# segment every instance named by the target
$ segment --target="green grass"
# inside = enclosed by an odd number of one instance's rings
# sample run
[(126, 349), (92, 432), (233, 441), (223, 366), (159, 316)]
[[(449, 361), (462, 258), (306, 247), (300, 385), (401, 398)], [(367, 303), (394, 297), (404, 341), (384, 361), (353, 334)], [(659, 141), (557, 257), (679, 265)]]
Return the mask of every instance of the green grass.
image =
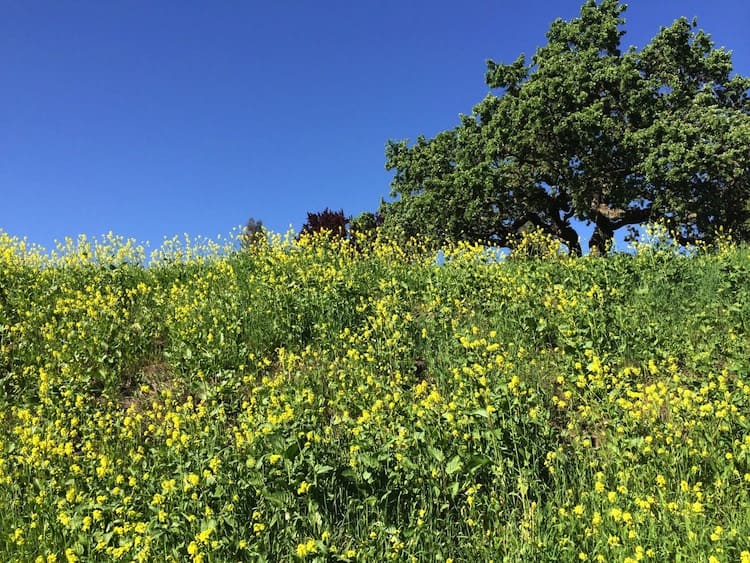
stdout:
[(750, 252), (746, 246), (725, 245), (684, 255), (658, 244), (606, 258), (511, 258), (498, 262), (477, 246), (448, 248), (442, 265), (416, 243), (404, 249), (383, 241), (361, 250), (327, 240), (280, 241), (238, 254), (209, 245), (170, 245), (144, 268), (144, 251), (123, 240), (70, 244), (51, 259), (0, 232), (0, 552), (3, 561), (298, 561), (743, 561), (750, 561), (750, 340)]

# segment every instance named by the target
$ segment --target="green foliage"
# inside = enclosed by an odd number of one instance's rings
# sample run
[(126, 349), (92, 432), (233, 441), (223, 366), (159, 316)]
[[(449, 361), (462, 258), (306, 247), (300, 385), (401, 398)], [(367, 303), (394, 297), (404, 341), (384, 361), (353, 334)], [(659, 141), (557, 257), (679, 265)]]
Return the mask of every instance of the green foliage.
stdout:
[(364, 242), (374, 240), (377, 236), (380, 228), (383, 222), (382, 218), (379, 213), (368, 212), (364, 212), (351, 220), (350, 232), (353, 239), (358, 242)]
[(616, 230), (650, 221), (664, 221), (683, 243), (712, 240), (719, 227), (733, 230), (740, 238), (747, 239), (750, 216), (750, 78), (732, 75), (731, 52), (715, 48), (709, 36), (683, 18), (662, 29), (642, 50), (620, 51), (625, 5), (615, 0), (586, 1), (577, 19), (553, 22), (547, 35), (548, 43), (536, 51), (529, 65), (523, 55), (510, 65), (487, 61), (486, 83), (500, 93), (487, 95), (457, 126), (430, 139), (420, 136), (412, 146), (405, 141), (388, 141), (386, 168), (395, 171), (391, 195), (397, 199), (381, 206), (387, 230), (400, 229), (408, 235), (423, 234), (437, 241), (482, 240), (509, 247), (520, 230), (531, 226), (562, 240), (573, 254), (580, 254), (580, 240), (570, 221), (574, 218), (596, 226), (588, 246), (604, 253)]
[(0, 232), (0, 506), (0, 550), (5, 560), (266, 561), (507, 561), (745, 560), (750, 558), (750, 434), (750, 251), (726, 242), (685, 252), (656, 230), (650, 246), (640, 242), (632, 253), (570, 260), (547, 234), (527, 234), (507, 260), (481, 244), (457, 243), (443, 247), (441, 262), (417, 240), (405, 245), (378, 238), (365, 247), (321, 233), (294, 240), (272, 236), (252, 253), (232, 251), (233, 246), (170, 241), (145, 264), (145, 250), (115, 237), (102, 244), (82, 239), (49, 257)]
[(263, 224), (262, 220), (256, 220), (250, 217), (242, 233), (239, 238), (241, 248), (251, 252), (262, 246), (266, 245), (268, 241), (268, 234)]

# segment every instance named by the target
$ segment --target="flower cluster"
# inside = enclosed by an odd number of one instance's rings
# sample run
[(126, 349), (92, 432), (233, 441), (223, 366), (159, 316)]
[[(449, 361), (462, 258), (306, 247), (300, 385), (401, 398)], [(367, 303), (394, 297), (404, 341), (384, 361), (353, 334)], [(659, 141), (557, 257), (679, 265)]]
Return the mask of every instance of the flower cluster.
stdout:
[(532, 239), (508, 260), (485, 246), (462, 243), (442, 250), (438, 258), (417, 240), (406, 246), (382, 239), (365, 246), (328, 237), (276, 238), (247, 252), (209, 242), (169, 241), (147, 261), (144, 248), (111, 235), (100, 241), (70, 240), (50, 254), (0, 232), (0, 506), (0, 551), (8, 561), (228, 561), (232, 560), (431, 561), (523, 560), (584, 561), (750, 560), (750, 338), (750, 255), (746, 247), (723, 244), (719, 252), (702, 249), (689, 256), (659, 250), (601, 257), (563, 258), (549, 241)]

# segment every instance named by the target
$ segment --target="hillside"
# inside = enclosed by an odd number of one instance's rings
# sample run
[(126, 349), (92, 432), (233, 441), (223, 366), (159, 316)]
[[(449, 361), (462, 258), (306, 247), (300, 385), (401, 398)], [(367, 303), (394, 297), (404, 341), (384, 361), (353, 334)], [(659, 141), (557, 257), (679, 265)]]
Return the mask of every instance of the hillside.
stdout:
[(145, 267), (142, 249), (115, 237), (98, 245), (81, 242), (49, 258), (0, 232), (0, 553), (5, 561), (262, 561), (738, 561), (750, 562), (750, 250), (730, 244), (685, 255), (659, 244), (604, 258), (497, 258), (479, 246), (447, 247), (440, 262), (416, 243), (406, 249), (382, 241), (364, 249), (323, 239), (275, 240), (250, 252), (221, 252), (219, 248), (170, 245)]

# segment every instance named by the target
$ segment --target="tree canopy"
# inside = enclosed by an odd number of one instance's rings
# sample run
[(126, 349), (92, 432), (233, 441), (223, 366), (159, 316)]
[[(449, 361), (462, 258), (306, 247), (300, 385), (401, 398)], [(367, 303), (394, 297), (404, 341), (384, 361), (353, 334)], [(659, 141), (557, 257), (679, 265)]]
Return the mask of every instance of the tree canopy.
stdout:
[(326, 232), (333, 237), (344, 238), (348, 237), (348, 227), (350, 223), (350, 218), (345, 215), (343, 209), (336, 211), (326, 208), (321, 212), (308, 212), (306, 222), (301, 229), (300, 236), (310, 234)]
[(538, 48), (528, 64), (523, 54), (509, 65), (488, 60), (485, 80), (491, 91), (458, 125), (429, 139), (419, 135), (415, 143), (388, 140), (385, 168), (395, 171), (391, 194), (394, 200), (380, 205), (386, 228), (399, 228), (407, 234), (425, 234), (440, 242), (450, 240), (481, 240), (510, 247), (516, 233), (531, 226), (561, 239), (574, 254), (582, 250), (572, 219), (595, 225), (589, 248), (604, 252), (617, 230), (651, 221), (663, 221), (683, 243), (711, 239), (720, 227), (733, 230), (742, 239), (750, 235), (750, 78), (732, 74), (731, 52), (714, 46), (710, 36), (697, 28), (697, 22), (681, 18), (661, 30), (644, 48), (621, 50), (626, 5), (614, 0), (588, 0), (581, 6), (580, 17), (552, 22), (545, 46)]

